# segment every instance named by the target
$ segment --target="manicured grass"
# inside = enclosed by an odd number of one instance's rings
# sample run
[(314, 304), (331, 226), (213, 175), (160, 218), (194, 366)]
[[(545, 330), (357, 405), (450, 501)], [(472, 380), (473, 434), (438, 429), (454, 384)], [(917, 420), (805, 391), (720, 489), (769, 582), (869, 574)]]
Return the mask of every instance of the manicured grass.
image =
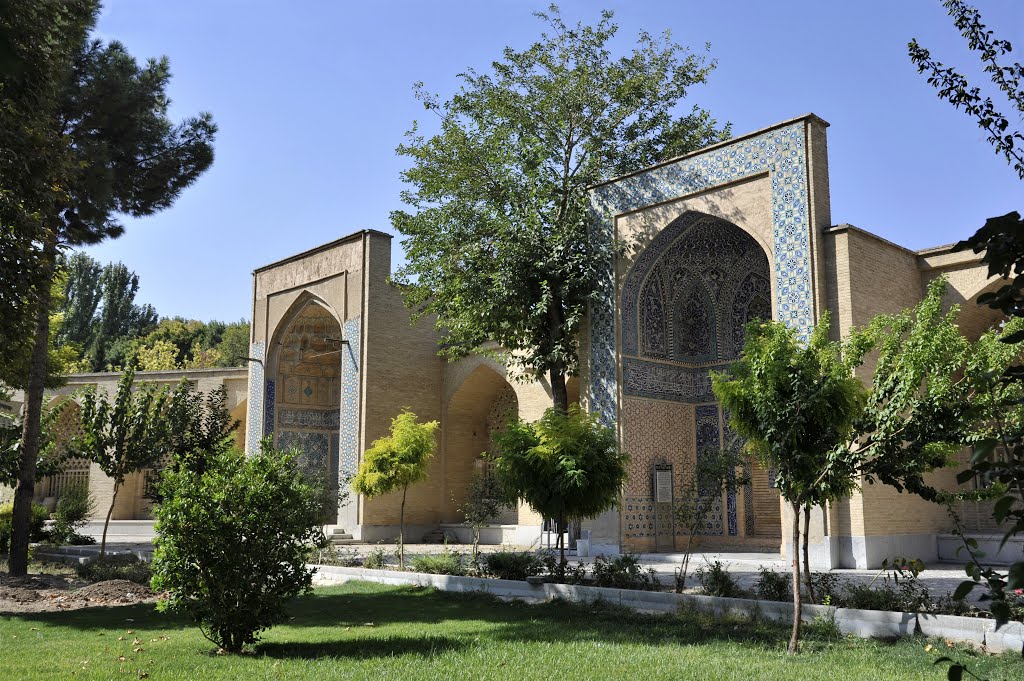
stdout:
[(810, 633), (799, 657), (786, 656), (786, 627), (737, 621), (716, 621), (688, 614), (675, 617), (641, 615), (616, 609), (559, 604), (531, 605), (500, 602), (484, 596), (458, 595), (425, 589), (359, 583), (321, 589), (292, 606), (292, 621), (269, 631), (251, 656), (217, 656), (198, 630), (181, 617), (157, 612), (152, 605), (92, 609), (41, 615), (0, 616), (0, 679), (88, 678), (215, 679), (500, 679), (743, 679), (865, 679), (945, 679), (945, 671), (931, 664), (943, 653), (965, 660), (979, 676), (994, 679), (1024, 679), (1024, 662), (1018, 656), (992, 657), (918, 638), (894, 643), (848, 639), (830, 640), (820, 633)]

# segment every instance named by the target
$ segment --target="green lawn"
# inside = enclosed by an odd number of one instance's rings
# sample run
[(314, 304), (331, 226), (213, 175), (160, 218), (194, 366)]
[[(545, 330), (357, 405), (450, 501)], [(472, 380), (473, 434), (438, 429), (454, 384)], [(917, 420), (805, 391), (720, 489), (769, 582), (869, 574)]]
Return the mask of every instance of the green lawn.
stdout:
[(990, 657), (958, 649), (920, 639), (889, 643), (849, 639), (831, 640), (812, 632), (798, 658), (785, 655), (786, 628), (733, 621), (715, 621), (693, 616), (646, 616), (615, 609), (562, 604), (528, 605), (422, 589), (361, 583), (321, 589), (293, 606), (291, 623), (269, 630), (252, 656), (215, 656), (212, 645), (183, 618), (156, 612), (152, 605), (93, 609), (42, 615), (0, 616), (0, 679), (84, 678), (219, 679), (441, 679), (643, 679), (866, 679), (945, 679), (945, 672), (931, 665), (941, 651), (966, 660), (978, 675), (992, 679), (1024, 679), (1024, 662), (1018, 657)]

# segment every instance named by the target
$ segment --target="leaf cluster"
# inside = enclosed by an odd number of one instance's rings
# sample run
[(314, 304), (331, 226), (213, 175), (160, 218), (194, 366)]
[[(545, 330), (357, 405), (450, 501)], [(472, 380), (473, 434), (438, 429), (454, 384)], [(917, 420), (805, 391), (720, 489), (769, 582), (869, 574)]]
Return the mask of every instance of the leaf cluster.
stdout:
[(757, 456), (764, 467), (777, 471), (775, 482), (783, 498), (792, 503), (818, 505), (847, 496), (854, 488), (855, 463), (848, 454), (845, 446), (853, 432), (854, 421), (863, 409), (867, 396), (865, 388), (852, 372), (861, 362), (869, 346), (860, 338), (845, 344), (829, 340), (830, 317), (825, 313), (805, 343), (791, 327), (777, 321), (754, 322), (749, 325), (741, 358), (725, 372), (712, 374), (713, 392), (730, 415), (733, 428), (746, 442), (746, 448)]
[(587, 188), (603, 180), (728, 137), (728, 126), (721, 129), (706, 111), (696, 108), (679, 116), (677, 106), (691, 86), (705, 82), (715, 64), (673, 42), (668, 34), (656, 38), (642, 31), (631, 55), (614, 58), (609, 46), (618, 29), (607, 10), (596, 25), (566, 25), (555, 5), (537, 17), (548, 26), (537, 41), (522, 51), (507, 47), (486, 73), (471, 68), (460, 74), (461, 89), (445, 103), (418, 84), (415, 96), (440, 119), (439, 132), (427, 138), (415, 123), (397, 152), (413, 163), (401, 176), (408, 187), (401, 196), (410, 209), (392, 212), (391, 223), (403, 236), (408, 262), (394, 274), (416, 316), (434, 315), (437, 328), (445, 334), (443, 352), (453, 357), (472, 353), (494, 340), (509, 353), (508, 361), (528, 374), (573, 373), (578, 365), (578, 332), (590, 296), (603, 282), (614, 245), (588, 236), (591, 212)]
[(537, 423), (528, 423), (518, 419), (512, 421), (494, 437), (498, 455), (495, 461), (495, 472), (506, 499), (522, 499), (545, 517), (560, 519), (593, 517), (616, 504), (627, 474), (628, 455), (620, 450), (614, 430), (601, 424), (596, 415), (587, 413), (573, 404), (565, 414), (549, 408)]
[(203, 472), (185, 467), (165, 472), (159, 489), (164, 500), (156, 509), (156, 529), (153, 588), (170, 594), (160, 605), (193, 617), (209, 640), (230, 653), (256, 642), (261, 631), (286, 620), (285, 606), (296, 596), (311, 591), (312, 573), (306, 564), (309, 545), (321, 539), (317, 493), (298, 469), (295, 453), (275, 451), (266, 439), (259, 452), (248, 457), (237, 451), (219, 452), (210, 457)]
[(86, 388), (81, 395), (82, 434), (75, 438), (72, 446), (76, 452), (96, 463), (105, 474), (122, 484), (126, 476), (150, 466), (169, 450), (172, 435), (171, 424), (172, 398), (167, 388), (159, 388), (151, 383), (134, 384), (135, 368), (131, 364), (121, 375), (112, 400), (92, 386)]
[[(912, 39), (908, 46), (911, 61), (917, 66), (919, 73), (928, 72), (927, 82), (938, 90), (938, 96), (975, 119), (998, 154), (1002, 155), (1014, 167), (1020, 178), (1024, 180), (1024, 134), (1010, 126), (1010, 119), (993, 100), (991, 95), (984, 94), (980, 87), (971, 85), (967, 78), (952, 67), (948, 67), (933, 58), (929, 51)], [(976, 53), (992, 83), (1004, 99), (1017, 113), (1018, 118), (1024, 114), (1024, 67), (1018, 62), (1003, 63), (1002, 59), (1012, 52), (1012, 43), (998, 37), (982, 23), (980, 11), (961, 0), (943, 0), (944, 4), (956, 27), (967, 42), (968, 48)]]
[(420, 424), (414, 413), (406, 409), (392, 419), (390, 434), (375, 440), (365, 452), (357, 473), (352, 483), (352, 489), (358, 494), (374, 497), (407, 487), (426, 478), (430, 461), (437, 447), (436, 434), (439, 424), (436, 420)]

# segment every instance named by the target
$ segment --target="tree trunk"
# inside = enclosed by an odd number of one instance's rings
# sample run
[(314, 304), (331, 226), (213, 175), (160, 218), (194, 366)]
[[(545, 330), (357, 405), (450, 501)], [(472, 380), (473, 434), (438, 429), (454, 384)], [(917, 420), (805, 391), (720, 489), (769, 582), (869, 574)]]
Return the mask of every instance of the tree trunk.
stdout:
[(803, 566), (808, 592), (809, 603), (813, 604), (816, 603), (812, 577), (809, 561), (809, 530), (811, 509), (811, 505), (807, 504), (804, 508), (803, 550)]
[(568, 399), (565, 374), (559, 369), (552, 368), (549, 372), (550, 382), (554, 410), (563, 414), (568, 412)]
[(558, 524), (558, 542), (560, 553), (560, 570), (562, 578), (564, 579), (566, 563), (565, 552), (565, 543), (564, 539), (565, 521), (564, 513), (559, 515)]
[(688, 572), (688, 565), (691, 554), (692, 541), (694, 533), (692, 530), (687, 539), (687, 541), (683, 556), (681, 579), (679, 584), (680, 590), (681, 594), (685, 588), (685, 583)]
[(406, 499), (406, 495), (408, 486), (407, 485), (403, 487), (402, 500), (400, 510), (400, 522), (399, 545), (399, 555), (400, 569), (405, 570), (404, 553), (404, 510)]
[(102, 535), (99, 558), (102, 560), (105, 556), (105, 548), (108, 528), (116, 502), (116, 498), (121, 485), (121, 481), (115, 480), (114, 488), (111, 503), (106, 518)]
[(36, 467), (41, 437), (41, 413), (48, 367), (49, 320), (51, 287), (55, 266), (57, 247), (57, 230), (49, 232), (44, 248), (43, 267), (44, 276), (37, 291), (35, 329), (26, 392), (26, 398), (18, 477), (14, 498), (12, 518), (12, 532), (9, 559), (9, 574), (14, 577), (27, 575), (30, 532), (31, 507), (36, 479)]
[(800, 506), (799, 502), (793, 502), (791, 506), (793, 511), (792, 557), (793, 579), (793, 620), (791, 637), (787, 651), (791, 654), (798, 652), (798, 646), (801, 622), (800, 566), (799, 554), (800, 532), (799, 526), (800, 522)]
[[(564, 414), (568, 411), (568, 398), (566, 386), (565, 369), (562, 362), (557, 362), (549, 368), (550, 385), (554, 410), (559, 413)], [(549, 331), (552, 347), (557, 348), (563, 340), (564, 328), (564, 321), (562, 311), (561, 302), (558, 296), (552, 293), (552, 300), (548, 309)]]
[(473, 531), (473, 561), (474, 567), (479, 566), (479, 551), (480, 529), (478, 526), (474, 526)]

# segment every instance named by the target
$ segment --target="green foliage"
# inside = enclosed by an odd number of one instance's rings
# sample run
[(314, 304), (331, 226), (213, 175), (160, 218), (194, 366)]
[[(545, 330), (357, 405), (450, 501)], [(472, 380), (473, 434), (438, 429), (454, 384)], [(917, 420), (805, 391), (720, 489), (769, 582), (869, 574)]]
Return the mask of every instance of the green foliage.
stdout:
[[(627, 455), (620, 451), (614, 430), (601, 424), (595, 415), (586, 413), (574, 404), (565, 414), (549, 408), (540, 420), (532, 424), (516, 419), (494, 437), (498, 453), (494, 469), (506, 499), (523, 499), (545, 517), (557, 519), (563, 528), (567, 519), (593, 517), (616, 504), (620, 490), (626, 478)], [(561, 561), (564, 566), (564, 546), (561, 546)]]
[(985, 396), (980, 380), (991, 371), (998, 373), (1012, 360), (1007, 347), (998, 342), (999, 331), (989, 332), (973, 345), (961, 332), (957, 324), (958, 306), (947, 308), (943, 302), (947, 287), (945, 279), (940, 277), (930, 282), (922, 303), (897, 315), (879, 315), (859, 334), (877, 345), (878, 358), (866, 407), (855, 427), (857, 437), (852, 449), (865, 480), (870, 483), (879, 480), (900, 490), (906, 489), (927, 499), (937, 500), (938, 492), (924, 482), (924, 473), (950, 464), (952, 456), (979, 435), (993, 405)]
[[(7, 553), (9, 549), (12, 533), (13, 507), (12, 503), (0, 504), (0, 553)], [(44, 523), (49, 517), (49, 513), (46, 508), (41, 505), (33, 503), (31, 507), (30, 524), (30, 541), (41, 541), (45, 538)]]
[(389, 435), (375, 440), (366, 452), (353, 483), (353, 490), (357, 493), (372, 497), (389, 493), (423, 480), (427, 475), (429, 463), (436, 449), (436, 432), (439, 426), (438, 422), (417, 423), (415, 414), (408, 410), (404, 410), (393, 418)]
[[(976, 53), (998, 94), (995, 98), (970, 84), (962, 74), (936, 60), (914, 40), (909, 45), (910, 57), (920, 72), (928, 72), (928, 82), (938, 89), (938, 95), (977, 121), (996, 153), (1005, 157), (1020, 177), (1024, 180), (1024, 133), (1010, 126), (1015, 108), (1018, 122), (1024, 113), (1024, 67), (1018, 62), (1003, 63), (1012, 50), (1011, 42), (999, 38), (982, 23), (979, 11), (960, 0), (947, 0), (943, 3), (970, 50)], [(990, 433), (977, 439), (970, 467), (957, 477), (961, 485), (981, 476), (994, 480), (1005, 491), (993, 506), (993, 516), (1004, 532), (1003, 543), (1024, 531), (1024, 421), (1020, 413), (1024, 383), (1024, 367), (1003, 365), (1002, 371), (997, 366), (975, 375), (997, 418), (989, 419)], [(1024, 339), (1024, 327), (1018, 323), (1024, 315), (1024, 281), (1019, 277), (1024, 267), (1024, 225), (1019, 212), (1015, 211), (989, 219), (973, 236), (955, 245), (954, 252), (968, 249), (984, 254), (982, 261), (988, 265), (989, 275), (1008, 281), (996, 291), (983, 294), (978, 303), (1003, 311), (1019, 324), (1000, 340), (1015, 345)], [(993, 614), (1000, 623), (1012, 616), (1012, 594), (1024, 588), (1024, 561), (1016, 561), (1006, 572), (984, 565), (975, 541), (964, 538), (964, 547), (971, 558), (966, 570), (970, 579), (957, 590), (962, 599), (975, 585), (985, 583)], [(960, 679), (966, 670), (956, 662), (948, 670), (949, 679)], [(1009, 117), (1003, 113), (1005, 103), (1012, 107)], [(1015, 346), (1013, 361), (1020, 359)], [(952, 514), (960, 532), (959, 518)]]
[(693, 539), (699, 533), (716, 502), (720, 502), (723, 491), (734, 492), (749, 482), (749, 461), (741, 454), (739, 443), (731, 441), (723, 450), (708, 449), (696, 458), (696, 465), (692, 474), (685, 476), (673, 509), (673, 518), (676, 534), (684, 534), (686, 538), (682, 563), (677, 575), (680, 591), (685, 587)]
[(826, 312), (817, 324), (807, 342), (802, 341), (794, 330), (777, 321), (755, 322), (749, 326), (741, 359), (726, 372), (712, 374), (714, 393), (730, 415), (732, 425), (765, 467), (777, 471), (775, 482), (783, 499), (802, 506), (809, 503), (817, 505), (847, 496), (854, 488), (854, 463), (843, 455), (843, 446), (852, 433), (854, 421), (864, 406), (867, 392), (853, 373), (869, 346), (859, 337), (845, 346), (829, 340), (830, 318)]
[(98, 2), (83, 0), (56, 3), (49, 0), (3, 0), (0, 4), (0, 150), (0, 179), (0, 367), (9, 368), (30, 352), (35, 306), (48, 295), (53, 265), (38, 245), (47, 236), (50, 216), (62, 206), (66, 196), (62, 182), (54, 182), (74, 167), (67, 145), (54, 138), (53, 119), (61, 108), (64, 79), (76, 55), (82, 50), (98, 11)]
[(484, 470), (478, 469), (473, 471), (466, 497), (457, 509), (463, 515), (464, 523), (470, 525), (473, 531), (473, 557), (475, 562), (479, 553), (480, 530), (499, 516), (503, 509), (511, 506), (507, 499), (503, 498), (501, 489), (496, 476), (487, 474)]
[(76, 357), (84, 351), (87, 355), (82, 371), (101, 371), (123, 366), (134, 358), (142, 371), (238, 366), (240, 357), (248, 355), (249, 322), (243, 321), (228, 324), (218, 321), (203, 322), (176, 317), (157, 320), (153, 307), (134, 303), (139, 284), (137, 275), (121, 263), (109, 263), (105, 267), (83, 252), (75, 252), (69, 257), (61, 259), (59, 269), (63, 283), (58, 289), (55, 282), (51, 333), (56, 351), (70, 352)]
[(632, 54), (615, 59), (608, 46), (618, 29), (607, 10), (595, 26), (566, 26), (556, 5), (547, 12), (536, 15), (549, 29), (524, 51), (506, 48), (490, 72), (462, 71), (459, 93), (443, 103), (418, 83), (415, 96), (440, 119), (439, 132), (426, 138), (415, 123), (397, 152), (413, 163), (401, 176), (408, 187), (401, 196), (410, 209), (392, 212), (392, 226), (403, 235), (407, 261), (394, 275), (417, 318), (432, 314), (445, 337), (442, 351), (451, 357), (482, 351), (490, 340), (501, 345), (510, 364), (535, 377), (550, 376), (555, 407), (566, 409), (565, 375), (577, 369), (580, 325), (593, 292), (602, 288), (614, 244), (590, 238), (589, 188), (601, 181), (727, 138), (730, 133), (699, 107), (678, 116), (677, 108), (691, 86), (703, 84), (716, 64), (673, 43), (667, 33), (658, 38), (641, 31)]
[(457, 551), (451, 551), (446, 547), (441, 554), (425, 554), (416, 556), (410, 561), (412, 570), (421, 573), (463, 576), (469, 572), (470, 563), (463, 554)]
[(791, 576), (785, 573), (777, 573), (769, 568), (761, 567), (759, 570), (761, 576), (755, 585), (754, 590), (759, 599), (771, 601), (788, 601), (792, 600), (791, 582)]
[(95, 501), (90, 493), (86, 483), (78, 483), (69, 486), (63, 490), (58, 500), (53, 516), (54, 521), (49, 533), (49, 541), (56, 544), (60, 545), (73, 543), (77, 536), (77, 530), (89, 520), (95, 510)]
[[(853, 373), (870, 347), (870, 338), (855, 334), (845, 345), (829, 340), (830, 318), (826, 311), (806, 341), (799, 338), (797, 332), (779, 321), (754, 322), (748, 326), (742, 357), (724, 373), (712, 372), (713, 392), (729, 413), (733, 430), (746, 440), (748, 449), (758, 456), (763, 467), (776, 471), (775, 483), (782, 498), (789, 502), (794, 517), (792, 538), (794, 619), (789, 651), (794, 654), (798, 650), (800, 624), (800, 569), (797, 548), (800, 544), (800, 511), (848, 496), (854, 490), (857, 459), (847, 447), (855, 421), (864, 409), (866, 390)], [(805, 527), (804, 562), (808, 563)]]
[(387, 563), (384, 550), (378, 547), (369, 552), (362, 562), (362, 567), (369, 569), (384, 569)]
[(158, 389), (155, 385), (145, 383), (134, 386), (135, 369), (130, 364), (119, 379), (113, 401), (109, 401), (107, 395), (90, 386), (83, 391), (81, 401), (82, 434), (76, 438), (72, 446), (80, 455), (96, 463), (103, 473), (114, 480), (114, 489), (105, 523), (100, 555), (105, 555), (106, 534), (118, 493), (128, 475), (142, 470), (156, 463), (170, 448), (173, 434), (171, 430), (172, 398), (166, 388)]
[[(947, 67), (933, 58), (928, 50), (920, 46), (915, 39), (908, 44), (910, 57), (920, 73), (928, 72), (927, 82), (938, 90), (938, 96), (973, 118), (987, 135), (987, 140), (998, 154), (1004, 156), (1024, 180), (1024, 135), (1021, 130), (1009, 127), (1014, 115), (1006, 116), (991, 95), (984, 93), (980, 87), (970, 85), (969, 81), (953, 67)], [(999, 38), (981, 22), (980, 12), (961, 0), (943, 0), (943, 4), (970, 50), (974, 51), (1003, 101), (1016, 111), (1018, 122), (1024, 113), (1024, 67), (1018, 62), (1003, 64), (1001, 60), (1013, 51), (1011, 42)]]
[(196, 390), (191, 382), (183, 377), (171, 397), (167, 414), (169, 435), (168, 451), (173, 455), (170, 466), (176, 468), (190, 468), (200, 473), (205, 469), (207, 458), (226, 452), (234, 446), (234, 433), (240, 425), (239, 421), (232, 418), (227, 405), (227, 389), (221, 384), (205, 394)]
[(257, 641), (260, 632), (286, 620), (285, 607), (294, 597), (311, 590), (312, 572), (305, 566), (308, 544), (321, 542), (316, 492), (299, 471), (294, 452), (277, 452), (264, 440), (261, 451), (248, 457), (238, 452), (220, 452), (208, 459), (206, 470), (201, 473), (186, 467), (166, 471), (159, 490), (164, 500), (156, 509), (156, 530), (153, 589), (171, 592), (163, 607), (188, 614), (198, 624), (207, 638), (223, 649), (234, 654)]
[(111, 580), (127, 580), (141, 585), (148, 586), (153, 578), (153, 566), (148, 562), (142, 560), (132, 554), (117, 554), (108, 556), (82, 564), (76, 567), (76, 573), (80, 578), (92, 582), (97, 582)]
[(390, 434), (374, 441), (366, 451), (352, 484), (353, 490), (370, 498), (402, 489), (402, 498), (400, 515), (399, 558), (400, 567), (404, 569), (404, 513), (406, 494), (409, 486), (426, 478), (430, 461), (437, 447), (436, 434), (439, 425), (437, 421), (417, 423), (415, 414), (406, 409), (392, 419)]
[(656, 590), (659, 586), (656, 576), (656, 571), (652, 568), (645, 570), (640, 564), (638, 556), (626, 553), (609, 559), (602, 555), (595, 557), (592, 569), (592, 575), (595, 586), (602, 587), (641, 590)]
[(695, 571), (695, 576), (704, 594), (714, 596), (732, 598), (746, 597), (745, 591), (740, 587), (726, 567), (720, 561), (716, 561), (704, 564)]
[[(22, 185), (30, 198), (48, 192), (56, 195), (32, 205), (41, 228), (25, 246), (41, 251), (41, 273), (35, 295), (36, 318), (26, 383), (26, 423), (16, 502), (17, 511), (9, 570), (21, 576), (27, 571), (27, 496), (35, 481), (40, 411), (48, 373), (47, 348), (51, 307), (49, 282), (54, 276), (59, 248), (94, 244), (123, 234), (122, 216), (145, 217), (166, 208), (212, 164), (215, 126), (208, 112), (175, 125), (168, 116), (170, 67), (166, 57), (149, 60), (141, 67), (121, 43), (84, 39), (95, 22), (97, 5), (83, 2), (73, 4), (72, 16), (80, 12), (80, 21), (75, 23), (85, 34), (74, 33), (67, 60), (59, 64), (51, 96), (32, 119), (34, 126), (25, 153), (50, 157), (56, 152), (57, 162), (45, 165)], [(22, 35), (11, 35), (11, 44), (21, 41)]]
[(561, 565), (566, 563), (561, 530), (567, 519), (592, 517), (614, 506), (626, 479), (626, 467), (630, 457), (619, 449), (614, 430), (601, 424), (595, 416), (572, 405), (565, 414), (549, 408), (539, 422), (528, 423), (516, 418), (494, 437), (498, 455), (495, 461), (495, 472), (507, 500), (521, 499), (546, 517), (558, 519)]
[(841, 601), (841, 596), (843, 588), (843, 584), (838, 574), (831, 572), (814, 572), (810, 574), (810, 579), (816, 599), (818, 604), (827, 605), (838, 605)]
[[(65, 398), (53, 405), (44, 406), (40, 421), (41, 425), (40, 442), (36, 463), (36, 470), (39, 477), (53, 476), (61, 472), (68, 458), (74, 455), (74, 447), (67, 441), (77, 433), (79, 423), (71, 409), (73, 402), (71, 398)], [(21, 414), (11, 417), (4, 415), (0, 406), (0, 486), (16, 487), (22, 449), (23, 418)]]
[(162, 319), (154, 330), (145, 335), (132, 339), (128, 353), (139, 357), (140, 365), (145, 361), (151, 369), (207, 368), (240, 366), (244, 363), (241, 358), (248, 355), (249, 323), (245, 320), (228, 324), (218, 321), (203, 322), (176, 317)]
[(124, 365), (129, 358), (126, 354), (128, 340), (148, 332), (157, 323), (157, 313), (151, 305), (138, 306), (134, 302), (139, 286), (138, 276), (122, 263), (111, 263), (104, 267), (100, 275), (101, 304), (98, 316), (94, 323), (96, 329), (89, 353), (95, 371), (101, 371), (108, 367)]
[(545, 568), (544, 561), (536, 553), (529, 551), (515, 551), (503, 550), (483, 555), (484, 568), (487, 574), (498, 579), (515, 580), (523, 581), (528, 577), (541, 574)]

